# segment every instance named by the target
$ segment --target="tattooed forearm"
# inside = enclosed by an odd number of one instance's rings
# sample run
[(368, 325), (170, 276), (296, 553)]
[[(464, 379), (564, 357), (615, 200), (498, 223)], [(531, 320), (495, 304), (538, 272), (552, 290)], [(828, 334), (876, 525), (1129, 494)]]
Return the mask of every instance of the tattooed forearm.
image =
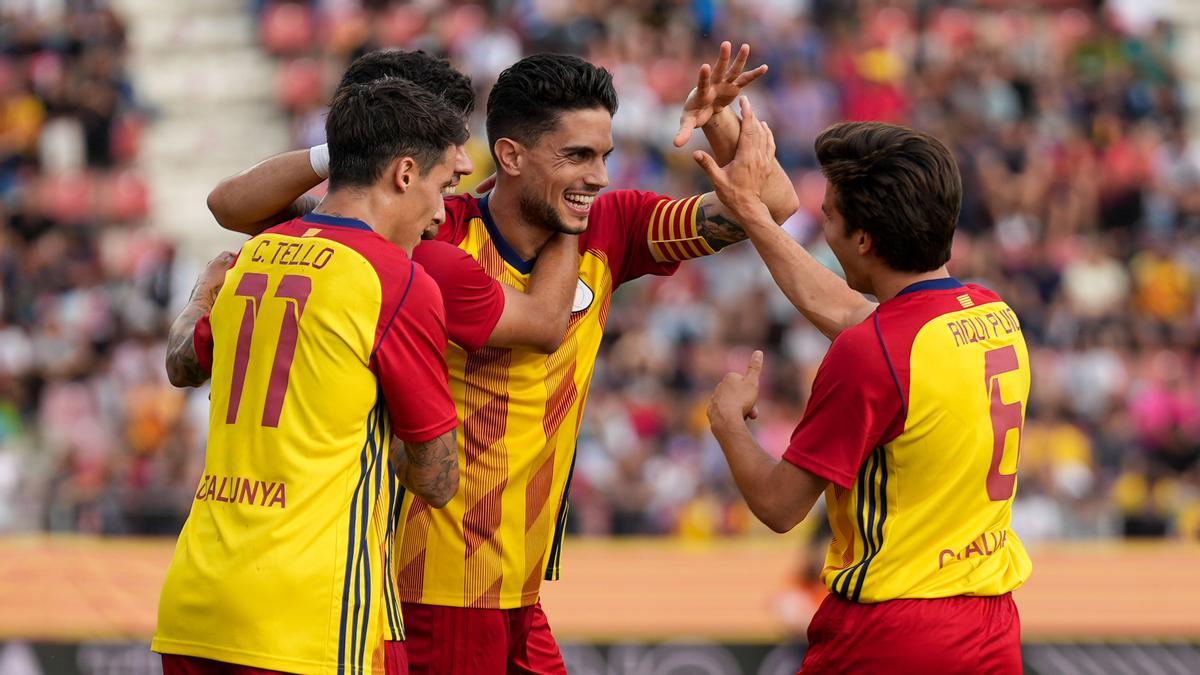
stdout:
[(172, 325), (168, 337), (168, 348), (166, 367), (170, 383), (177, 387), (196, 387), (206, 382), (209, 376), (202, 366), (196, 353), (194, 343), (194, 333), (197, 322), (211, 310), (219, 287), (209, 289), (199, 280), (193, 290), (191, 298)]
[(459, 477), (459, 464), (455, 431), (451, 430), (439, 437), (423, 443), (406, 443), (394, 437), (392, 449), (392, 462), (402, 484), (435, 508), (443, 507), (458, 491)]
[(709, 204), (702, 204), (697, 210), (697, 231), (714, 250), (720, 250), (728, 245), (736, 243), (746, 239), (747, 235), (742, 226), (725, 215), (719, 205)]

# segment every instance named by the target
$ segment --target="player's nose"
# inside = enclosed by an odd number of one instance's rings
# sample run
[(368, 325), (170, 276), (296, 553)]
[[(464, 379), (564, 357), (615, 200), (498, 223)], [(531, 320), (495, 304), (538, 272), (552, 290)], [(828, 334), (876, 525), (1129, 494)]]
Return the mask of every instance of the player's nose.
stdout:
[(458, 146), (455, 161), (454, 172), (460, 176), (470, 175), (475, 172), (475, 168), (473, 162), (465, 146)]
[(591, 189), (598, 190), (608, 186), (609, 180), (606, 164), (602, 158), (598, 158), (590, 164), (588, 174), (583, 178)]

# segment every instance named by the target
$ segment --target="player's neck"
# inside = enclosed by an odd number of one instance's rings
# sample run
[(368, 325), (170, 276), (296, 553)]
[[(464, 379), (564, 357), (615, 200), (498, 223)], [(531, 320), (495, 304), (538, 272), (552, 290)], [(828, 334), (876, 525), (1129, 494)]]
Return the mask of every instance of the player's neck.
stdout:
[(382, 197), (372, 190), (351, 190), (343, 189), (329, 192), (315, 208), (314, 212), (327, 215), (360, 220), (368, 225), (378, 234), (388, 240), (407, 249), (398, 239), (397, 232), (399, 224), (387, 215), (394, 210), (389, 207), (388, 200)]
[(915, 283), (933, 279), (948, 278), (950, 275), (946, 267), (942, 266), (935, 270), (921, 273), (915, 273), (898, 272), (891, 270), (882, 270), (873, 275), (872, 284), (875, 296), (881, 304), (897, 296), (902, 290)]
[(488, 199), (488, 207), (495, 225), (507, 242), (517, 254), (527, 261), (535, 259), (542, 249), (553, 235), (551, 231), (523, 220), (519, 202), (518, 192), (510, 186), (506, 191), (498, 185), (492, 191)]

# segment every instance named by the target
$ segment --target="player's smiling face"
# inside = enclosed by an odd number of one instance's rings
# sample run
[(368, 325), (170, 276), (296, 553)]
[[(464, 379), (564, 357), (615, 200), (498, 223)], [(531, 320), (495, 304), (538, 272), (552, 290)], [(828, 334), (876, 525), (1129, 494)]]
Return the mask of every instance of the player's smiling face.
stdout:
[(612, 117), (606, 109), (599, 107), (562, 112), (553, 130), (543, 134), (527, 152), (527, 162), (521, 173), (520, 202), (523, 217), (529, 222), (551, 230), (577, 234), (586, 230), (592, 204), (599, 191), (608, 185), (606, 159), (613, 149), (612, 132)]

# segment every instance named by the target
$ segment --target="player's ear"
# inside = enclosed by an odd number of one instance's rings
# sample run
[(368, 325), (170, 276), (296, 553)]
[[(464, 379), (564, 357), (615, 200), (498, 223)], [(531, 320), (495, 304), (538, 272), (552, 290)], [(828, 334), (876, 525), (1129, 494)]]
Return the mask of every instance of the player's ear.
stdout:
[(520, 175), (525, 151), (524, 147), (519, 143), (509, 138), (501, 138), (496, 141), (493, 148), (496, 158), (499, 171), (512, 176)]
[(417, 176), (417, 166), (415, 160), (410, 157), (402, 157), (393, 164), (393, 176), (396, 188), (403, 194), (409, 190)]
[(865, 229), (860, 229), (855, 234), (858, 253), (864, 257), (872, 251), (872, 241), (871, 236)]

